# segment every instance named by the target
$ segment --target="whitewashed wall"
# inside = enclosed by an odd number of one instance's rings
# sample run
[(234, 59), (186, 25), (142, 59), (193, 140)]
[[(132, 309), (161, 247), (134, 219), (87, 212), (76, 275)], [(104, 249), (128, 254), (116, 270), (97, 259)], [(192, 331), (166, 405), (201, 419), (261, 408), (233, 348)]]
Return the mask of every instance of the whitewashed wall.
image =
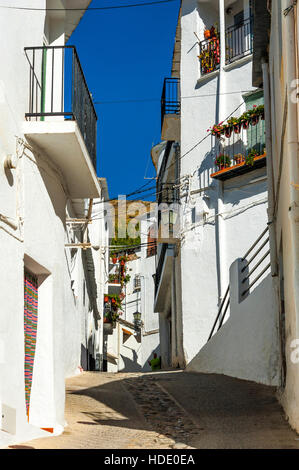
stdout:
[[(37, 12), (11, 10), (2, 10), (0, 17), (0, 31), (1, 43), (6, 45), (0, 49), (0, 121), (0, 214), (16, 225), (16, 229), (10, 224), (0, 221), (0, 263), (2, 267), (0, 275), (1, 288), (0, 293), (1, 312), (0, 319), (0, 404), (3, 417), (0, 424), (0, 447), (47, 434), (41, 427), (54, 428), (54, 432), (61, 432), (64, 425), (65, 376), (75, 373), (80, 362), (80, 317), (82, 313), (78, 307), (71, 285), (71, 267), (70, 250), (63, 248), (67, 238), (65, 221), (67, 200), (67, 193), (59, 169), (52, 165), (48, 157), (41, 152), (33, 151), (21, 144), (17, 146), (16, 138), (24, 139), (21, 130), (29, 100), (29, 65), (24, 53), (24, 47), (39, 46), (43, 43), (45, 11)], [(30, 407), (30, 419), (28, 424), (26, 416), (24, 374), (24, 265), (39, 276), (39, 294), (37, 340)], [(18, 155), (17, 168), (4, 171), (3, 158), (8, 154)], [(45, 8), (45, 1), (28, 0), (26, 7)], [(21, 0), (16, 0), (14, 6), (25, 6)], [(82, 297), (82, 287), (78, 285), (78, 298)], [(62, 33), (60, 40), (65, 40)]]
[[(245, 58), (208, 75), (201, 77), (198, 57), (199, 49), (194, 32), (203, 39), (203, 30), (219, 20), (218, 14), (218, 1), (211, 4), (194, 0), (186, 0), (182, 2), (181, 72), (180, 76), (181, 84), (181, 178), (190, 176), (188, 189), (183, 191), (181, 259), (182, 325), (183, 349), (181, 361), (190, 362), (206, 342), (218, 309), (219, 300), (226, 290), (230, 263), (237, 257), (241, 256), (264, 229), (267, 222), (267, 186), (265, 180), (253, 184), (254, 178), (266, 176), (266, 169), (256, 170), (241, 177), (236, 177), (223, 183), (210, 178), (211, 168), (215, 158), (215, 137), (208, 137), (190, 152), (191, 148), (207, 135), (207, 129), (230, 115), (240, 116), (245, 109), (245, 104), (235, 112), (235, 110), (243, 101), (243, 94), (253, 89), (251, 82), (251, 57)], [(192, 222), (192, 209), (196, 210), (196, 221)]]

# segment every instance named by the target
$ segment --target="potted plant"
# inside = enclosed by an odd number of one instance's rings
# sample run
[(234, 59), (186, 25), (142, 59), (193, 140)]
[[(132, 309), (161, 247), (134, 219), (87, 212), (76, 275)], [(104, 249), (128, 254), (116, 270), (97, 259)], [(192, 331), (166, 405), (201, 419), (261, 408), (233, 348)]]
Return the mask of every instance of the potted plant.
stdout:
[(209, 29), (207, 29), (204, 31), (204, 35), (205, 39), (209, 39), (211, 37), (211, 33)]
[(223, 169), (231, 166), (231, 160), (229, 156), (225, 154), (221, 154), (216, 158), (215, 163), (219, 168), (221, 170)]
[(253, 150), (252, 148), (248, 154), (245, 159), (245, 163), (246, 165), (253, 166), (254, 162), (254, 158), (258, 156), (258, 152), (254, 149)]
[(238, 154), (236, 154), (233, 158), (235, 162), (236, 165), (242, 163), (244, 160), (244, 158), (242, 154), (240, 153)]
[(241, 129), (241, 125), (240, 118), (232, 117), (227, 121), (227, 122), (230, 127), (231, 125), (233, 129), (236, 134), (239, 134)]
[(227, 138), (230, 138), (232, 133), (233, 127), (229, 125), (227, 125), (226, 127), (225, 125), (225, 129), (224, 133)]
[(221, 123), (213, 125), (212, 127), (207, 130), (207, 132), (209, 132), (213, 135), (218, 138), (220, 138), (223, 133), (225, 129), (226, 128), (222, 125), (223, 123), (222, 121)]

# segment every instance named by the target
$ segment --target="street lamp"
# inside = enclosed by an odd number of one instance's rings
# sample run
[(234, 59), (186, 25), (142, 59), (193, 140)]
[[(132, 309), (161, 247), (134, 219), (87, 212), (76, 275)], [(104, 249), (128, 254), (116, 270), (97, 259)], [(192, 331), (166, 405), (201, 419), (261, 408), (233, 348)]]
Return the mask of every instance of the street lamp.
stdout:
[(134, 321), (135, 328), (138, 329), (140, 328), (142, 324), (141, 319), (141, 313), (137, 311), (138, 312), (133, 313)]

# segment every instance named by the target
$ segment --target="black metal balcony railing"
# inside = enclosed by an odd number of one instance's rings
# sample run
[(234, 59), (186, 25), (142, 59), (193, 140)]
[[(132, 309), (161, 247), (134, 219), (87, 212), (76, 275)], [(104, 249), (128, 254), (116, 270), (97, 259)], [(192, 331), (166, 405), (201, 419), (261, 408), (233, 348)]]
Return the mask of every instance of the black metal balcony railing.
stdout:
[(160, 226), (161, 218), (161, 213), (164, 211), (168, 211), (169, 206), (169, 215), (171, 220), (171, 213), (178, 210), (178, 205), (180, 202), (178, 185), (175, 185), (175, 183), (160, 183), (157, 187), (157, 192), (158, 214), (158, 227)]
[(213, 172), (217, 172), (225, 168), (229, 168), (244, 163), (249, 166), (253, 167), (254, 162), (257, 157), (261, 157), (266, 155), (265, 140), (265, 121), (260, 117), (258, 122), (248, 122), (243, 124), (239, 124), (226, 130), (226, 133), (215, 139), (215, 146), (213, 152), (215, 152), (215, 157)]
[(164, 116), (167, 114), (180, 114), (180, 78), (165, 78), (163, 88), (161, 100), (161, 129), (163, 125)]
[(43, 47), (26, 47), (24, 50), (29, 63), (29, 107), (28, 111), (25, 115), (26, 119), (44, 120), (53, 117), (75, 120), (77, 122), (94, 167), (96, 170), (96, 142), (97, 116), (78, 56), (75, 46), (45, 46)]
[(242, 57), (248, 53), (252, 52), (253, 40), (253, 26), (253, 18), (248, 18), (241, 23), (237, 25), (232, 26), (226, 29), (226, 62), (227, 64), (237, 59)]
[[(252, 51), (253, 43), (253, 19), (250, 17), (238, 24), (227, 28), (225, 35), (225, 56), (226, 65), (244, 56)], [(200, 56), (199, 54), (201, 70), (201, 76), (212, 72), (218, 69), (220, 64), (220, 39), (214, 36), (213, 38), (205, 39), (199, 43), (200, 49)]]

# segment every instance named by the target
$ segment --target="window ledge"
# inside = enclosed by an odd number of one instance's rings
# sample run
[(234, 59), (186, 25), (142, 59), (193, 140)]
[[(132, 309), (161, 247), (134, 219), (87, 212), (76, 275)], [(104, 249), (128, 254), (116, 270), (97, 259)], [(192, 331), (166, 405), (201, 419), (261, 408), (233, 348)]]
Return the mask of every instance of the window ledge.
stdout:
[(253, 56), (252, 53), (247, 55), (246, 55), (238, 59), (233, 60), (231, 63), (225, 65), (223, 68), (224, 71), (228, 72), (233, 69), (243, 65), (251, 61), (252, 61)]
[(203, 75), (197, 80), (197, 84), (200, 84), (213, 78), (214, 78), (219, 75), (219, 69), (218, 69), (214, 71)]

